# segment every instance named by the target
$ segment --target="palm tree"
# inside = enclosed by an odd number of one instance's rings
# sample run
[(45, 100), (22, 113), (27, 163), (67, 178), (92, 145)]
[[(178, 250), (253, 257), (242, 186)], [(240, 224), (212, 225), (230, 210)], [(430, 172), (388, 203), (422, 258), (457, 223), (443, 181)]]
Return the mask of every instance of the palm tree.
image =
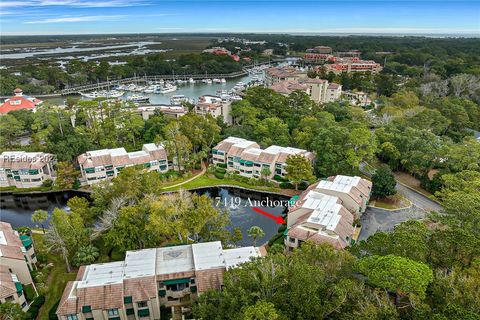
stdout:
[(44, 210), (35, 210), (31, 218), (32, 222), (37, 223), (37, 222), (41, 223), (42, 228), (44, 235), (45, 233), (45, 231), (43, 223), (44, 222), (48, 219), (48, 212)]
[(262, 180), (263, 178), (265, 185), (268, 179), (271, 175), (272, 174), (270, 169), (267, 167), (265, 167), (261, 169), (260, 174), (262, 178)]
[(253, 239), (253, 246), (256, 246), (256, 240), (265, 236), (265, 231), (264, 233), (263, 229), (258, 226), (253, 226), (247, 231), (248, 237), (249, 237)]

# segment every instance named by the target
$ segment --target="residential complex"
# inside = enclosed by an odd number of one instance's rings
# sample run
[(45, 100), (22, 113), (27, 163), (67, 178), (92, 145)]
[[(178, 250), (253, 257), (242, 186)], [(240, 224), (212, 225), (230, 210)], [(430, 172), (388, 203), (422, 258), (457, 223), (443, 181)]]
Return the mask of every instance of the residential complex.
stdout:
[(372, 183), (364, 178), (337, 175), (326, 180), (322, 180), (311, 186), (305, 191), (300, 196), (293, 207), (289, 210), (287, 224), (285, 244), (289, 250), (299, 247), (302, 242), (309, 241), (316, 243), (329, 243), (338, 248), (344, 248), (350, 245), (355, 232), (354, 221), (359, 218), (366, 209), (370, 196)]
[(303, 71), (291, 66), (286, 66), (282, 67), (273, 67), (266, 69), (265, 74), (265, 82), (268, 87), (275, 83), (280, 81), (287, 80), (297, 80), (303, 78), (307, 78), (307, 72)]
[(141, 106), (137, 108), (138, 113), (140, 113), (143, 119), (147, 120), (158, 111), (167, 117), (172, 118), (179, 118), (184, 115), (188, 113), (188, 109), (182, 106), (174, 105), (148, 105), (146, 106)]
[(366, 72), (377, 73), (382, 70), (382, 66), (374, 61), (370, 60), (362, 60), (359, 58), (336, 58), (334, 63), (330, 64), (325, 64), (326, 69), (327, 73), (332, 72), (338, 74), (345, 72), (349, 73), (352, 72)]
[(295, 80), (283, 80), (272, 84), (269, 88), (279, 93), (284, 95), (288, 95), (297, 90), (302, 91), (308, 94), (312, 100), (318, 103), (324, 103), (333, 102), (339, 100), (341, 96), (342, 92), (342, 86), (338, 84), (334, 83), (330, 83), (326, 80), (324, 80), (317, 78), (303, 78)]
[(0, 221), (0, 303), (12, 302), (20, 305), (24, 311), (28, 309), (23, 290), (23, 285), (34, 285), (29, 271), (34, 270), (37, 260), (32, 241), (30, 237), (26, 235), (20, 236), (17, 231), (13, 230), (12, 226), (8, 223)]
[(359, 91), (355, 92), (351, 91), (345, 91), (344, 93), (343, 91), (343, 96), (351, 105), (364, 107), (372, 104), (372, 100), (370, 99), (366, 93)]
[(222, 99), (220, 96), (206, 95), (203, 96), (199, 97), (198, 101), (195, 106), (195, 113), (202, 115), (206, 115), (208, 114), (215, 118), (221, 117), (225, 123), (232, 124), (232, 118), (230, 114), (231, 112), (231, 102), (227, 99)]
[(377, 73), (381, 71), (382, 69), (381, 65), (372, 60), (363, 60), (360, 58), (361, 52), (357, 50), (353, 50), (333, 53), (330, 47), (319, 46), (311, 49), (307, 49), (303, 58), (305, 62), (313, 64), (323, 64), (327, 72), (331, 72), (338, 74), (345, 72), (349, 73), (352, 72), (366, 72)]
[(172, 308), (172, 314), (180, 314), (201, 294), (208, 290), (221, 288), (225, 271), (257, 257), (265, 255), (263, 249), (252, 247), (246, 247), (231, 249), (223, 249), (220, 241), (196, 244), (128, 251), (124, 261), (100, 264), (94, 264), (81, 267), (75, 281), (70, 281), (66, 287), (57, 310), (58, 320), (82, 320), (86, 319), (103, 320), (146, 319), (161, 319), (160, 307)]
[(286, 172), (286, 159), (291, 155), (301, 155), (311, 161), (314, 161), (314, 153), (305, 150), (289, 147), (282, 147), (273, 145), (265, 149), (260, 149), (260, 146), (255, 142), (241, 138), (233, 137), (229, 137), (221, 142), (212, 149), (212, 160), (214, 164), (226, 164), (228, 172), (238, 172), (241, 176), (257, 178), (264, 176), (262, 170), (268, 169), (271, 174), (264, 178), (272, 178), (276, 175), (285, 176)]
[(141, 166), (150, 171), (167, 172), (169, 167), (167, 158), (167, 154), (163, 146), (151, 143), (143, 145), (142, 151), (128, 152), (123, 148), (109, 149), (90, 151), (78, 156), (77, 160), (82, 174), (83, 182), (90, 185), (116, 177), (123, 168), (133, 166)]
[(14, 91), (14, 95), (10, 98), (5, 100), (3, 104), (0, 104), (0, 114), (5, 114), (11, 111), (25, 109), (35, 112), (37, 107), (43, 103), (42, 100), (36, 99), (36, 98), (23, 95), (23, 90), (17, 87)]
[(55, 158), (52, 154), (40, 152), (10, 151), (6, 151), (1, 154), (0, 159), (0, 187), (7, 187), (11, 186), (19, 188), (29, 188), (41, 186), (46, 180), (50, 180), (54, 181), (56, 177), (55, 166), (56, 163)]

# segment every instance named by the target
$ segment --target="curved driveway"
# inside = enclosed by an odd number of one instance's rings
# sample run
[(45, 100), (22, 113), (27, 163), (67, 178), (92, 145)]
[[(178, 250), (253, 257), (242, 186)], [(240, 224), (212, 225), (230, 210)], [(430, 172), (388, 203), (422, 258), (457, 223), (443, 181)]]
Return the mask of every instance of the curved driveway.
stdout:
[(441, 205), (422, 194), (399, 183), (398, 182), (396, 187), (398, 191), (403, 194), (406, 198), (412, 202), (412, 206), (406, 209), (392, 210), (388, 210), (369, 206), (361, 218), (362, 229), (358, 240), (364, 240), (375, 233), (380, 231), (387, 232), (392, 231), (395, 226), (400, 223), (411, 219), (420, 220), (425, 218), (430, 211), (439, 211), (442, 209)]

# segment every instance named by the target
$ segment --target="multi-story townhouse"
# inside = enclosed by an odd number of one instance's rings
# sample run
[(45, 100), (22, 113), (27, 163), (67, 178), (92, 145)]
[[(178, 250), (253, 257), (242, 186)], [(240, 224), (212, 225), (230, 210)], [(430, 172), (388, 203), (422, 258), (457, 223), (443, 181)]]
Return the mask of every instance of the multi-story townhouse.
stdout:
[(266, 69), (265, 76), (265, 80), (267, 87), (277, 82), (287, 80), (296, 80), (302, 78), (307, 78), (307, 72), (303, 71), (291, 66), (286, 66), (282, 67), (273, 67)]
[(10, 151), (1, 153), (0, 160), (0, 186), (3, 187), (13, 186), (19, 188), (29, 188), (41, 186), (44, 181), (49, 180), (54, 181), (56, 177), (55, 166), (56, 163), (54, 155), (46, 153), (40, 152)]
[(315, 185), (315, 189), (320, 192), (329, 195), (336, 196), (342, 200), (343, 204), (348, 210), (354, 214), (355, 218), (359, 218), (361, 214), (366, 210), (371, 193), (372, 183), (365, 179), (355, 176), (355, 177), (340, 175), (336, 175), (338, 176), (330, 177), (326, 180), (321, 180)]
[(350, 245), (352, 242), (355, 230), (354, 222), (365, 210), (370, 196), (371, 182), (359, 177), (337, 176), (326, 181), (321, 181), (311, 186), (301, 194), (299, 198), (289, 210), (287, 222), (287, 228), (285, 242), (286, 247), (290, 250), (299, 247), (303, 241), (311, 241), (315, 243), (329, 243), (337, 248), (344, 248)]
[(141, 166), (150, 171), (167, 172), (169, 168), (166, 151), (163, 146), (152, 143), (143, 145), (142, 150), (133, 152), (127, 152), (124, 148), (108, 149), (89, 151), (77, 157), (81, 172), (84, 181), (90, 185), (117, 177), (119, 173), (123, 168), (133, 166)]
[(68, 283), (65, 289), (56, 313), (59, 320), (89, 320), (160, 319), (160, 307), (172, 308), (172, 314), (181, 314), (185, 307), (189, 307), (194, 300), (205, 291), (213, 289), (219, 290), (222, 284), (225, 271), (251, 259), (265, 255), (265, 251), (259, 248), (247, 247), (232, 249), (223, 249), (221, 242), (213, 242), (131, 251), (127, 251), (124, 261), (84, 266), (80, 268), (76, 280)]
[(28, 305), (26, 301), (22, 283), (19, 280), (16, 274), (12, 272), (10, 268), (6, 265), (0, 263), (0, 304), (8, 302), (15, 303), (21, 306), (22, 310), (25, 311), (28, 309)]
[(352, 105), (364, 107), (369, 105), (372, 104), (372, 100), (370, 99), (366, 93), (359, 91), (355, 92), (351, 91), (346, 91), (342, 93), (345, 99)]
[(183, 116), (189, 112), (186, 107), (175, 105), (149, 105), (147, 106), (141, 106), (137, 108), (137, 112), (140, 113), (143, 119), (147, 120), (158, 111), (167, 117), (174, 118), (179, 118)]
[(313, 153), (300, 149), (289, 147), (283, 147), (272, 145), (265, 149), (260, 149), (259, 145), (255, 142), (240, 138), (234, 137), (229, 137), (221, 142), (212, 149), (212, 160), (214, 164), (222, 163), (227, 165), (227, 171), (232, 172), (237, 172), (241, 175), (247, 177), (259, 178), (264, 176), (264, 169), (268, 169), (270, 175), (264, 178), (271, 178), (276, 175), (285, 176), (286, 172), (286, 160), (291, 155), (301, 155), (307, 158), (308, 160), (313, 161), (314, 157)]
[(362, 60), (358, 58), (335, 58), (334, 63), (330, 64), (325, 64), (326, 72), (332, 72), (336, 74), (340, 74), (344, 72), (348, 73), (353, 72), (366, 72), (377, 73), (382, 70), (382, 66), (374, 61), (370, 60)]
[(32, 278), (30, 273), (35, 267), (37, 259), (32, 241), (30, 237), (26, 235), (20, 236), (17, 231), (13, 230), (12, 226), (8, 223), (0, 221), (0, 265), (6, 266), (7, 270), (14, 275), (18, 282), (25, 285), (28, 284), (33, 284)]
[(285, 80), (274, 83), (269, 88), (283, 95), (288, 95), (297, 90), (306, 92), (310, 97), (314, 101), (318, 103), (324, 103), (333, 102), (339, 100), (342, 92), (342, 86), (334, 83), (330, 83), (326, 80), (321, 79), (317, 78), (301, 78), (303, 79), (291, 80)]
[(306, 50), (307, 53), (311, 53), (328, 54), (332, 54), (333, 50), (331, 47), (327, 46), (317, 46), (313, 48), (311, 48)]
[(199, 97), (198, 101), (195, 106), (195, 111), (196, 113), (204, 116), (208, 114), (215, 118), (221, 117), (225, 123), (232, 124), (232, 118), (230, 114), (231, 112), (231, 102), (227, 99), (222, 99), (222, 97), (210, 95), (205, 95), (200, 97)]

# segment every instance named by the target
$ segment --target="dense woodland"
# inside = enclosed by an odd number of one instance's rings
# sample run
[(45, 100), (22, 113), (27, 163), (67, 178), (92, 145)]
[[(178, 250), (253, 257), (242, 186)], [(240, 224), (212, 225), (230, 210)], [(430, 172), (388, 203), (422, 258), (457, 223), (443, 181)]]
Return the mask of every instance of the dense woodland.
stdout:
[[(378, 75), (341, 75), (331, 79), (349, 85), (351, 90), (364, 90), (376, 96), (376, 107), (368, 110), (343, 103), (314, 104), (305, 93), (296, 92), (286, 97), (261, 87), (248, 89), (242, 101), (235, 102), (232, 109), (234, 124), (230, 126), (210, 117), (205, 118), (191, 113), (177, 120), (169, 119), (158, 113), (146, 121), (128, 108), (103, 101), (68, 101), (68, 108), (62, 109), (46, 106), (33, 113), (18, 110), (0, 118), (0, 142), (2, 150), (22, 149), (51, 152), (59, 157), (59, 177), (62, 187), (72, 187), (75, 182), (74, 158), (87, 150), (122, 146), (130, 151), (139, 149), (143, 143), (164, 142), (170, 155), (180, 160), (186, 171), (199, 166), (214, 144), (227, 136), (237, 136), (255, 140), (263, 147), (273, 144), (304, 148), (316, 152), (314, 169), (317, 179), (337, 174), (360, 174), (359, 165), (384, 163), (390, 170), (406, 172), (422, 180), (423, 187), (435, 195), (442, 205), (443, 211), (432, 213), (426, 220), (403, 222), (390, 233), (380, 232), (344, 251), (337, 251), (328, 246), (312, 246), (307, 244), (287, 257), (277, 245), (270, 247), (270, 255), (226, 272), (224, 290), (205, 293), (193, 309), (195, 318), (210, 319), (423, 319), (446, 320), (480, 319), (480, 143), (473, 138), (472, 130), (480, 131), (480, 87), (477, 42), (470, 39), (378, 38), (343, 38), (278, 36), (278, 41), (288, 43), (298, 51), (320, 44), (342, 49), (361, 49), (366, 57), (376, 51), (395, 51), (389, 56), (386, 70)], [(239, 230), (230, 229), (228, 215), (214, 208), (208, 198), (187, 194), (162, 196), (160, 186), (171, 174), (152, 173), (140, 175), (137, 168), (127, 168), (112, 184), (94, 188), (90, 205), (86, 199), (74, 198), (69, 201), (70, 213), (55, 209), (46, 239), (54, 249), (61, 253), (68, 265), (79, 266), (105, 258), (114, 260), (127, 250), (184, 242), (188, 238), (197, 241), (220, 240), (226, 245), (234, 245), (240, 238)], [(137, 73), (149, 60), (156, 71), (163, 62), (158, 58), (139, 58)], [(20, 146), (20, 137), (32, 139), (28, 146)], [(12, 87), (19, 84), (12, 77)]]

